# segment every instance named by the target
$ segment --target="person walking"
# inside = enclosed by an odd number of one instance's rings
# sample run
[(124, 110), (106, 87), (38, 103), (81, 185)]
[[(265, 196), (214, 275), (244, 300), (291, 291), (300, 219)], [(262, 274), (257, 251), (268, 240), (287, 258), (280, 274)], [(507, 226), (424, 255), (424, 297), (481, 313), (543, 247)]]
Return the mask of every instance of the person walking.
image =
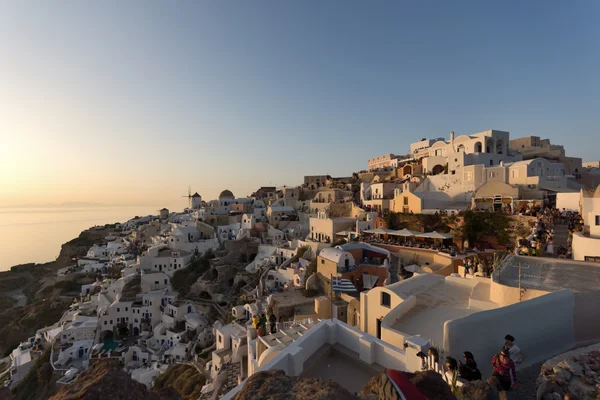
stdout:
[(504, 347), (500, 353), (493, 356), (492, 363), (493, 372), (490, 380), (497, 382), (501, 391), (508, 391), (518, 388), (515, 364), (510, 357), (509, 351)]
[(525, 357), (524, 353), (520, 349), (515, 343), (514, 345), (515, 339), (511, 334), (505, 336), (505, 342), (503, 348), (509, 351), (509, 356), (514, 363), (518, 364), (522, 363)]

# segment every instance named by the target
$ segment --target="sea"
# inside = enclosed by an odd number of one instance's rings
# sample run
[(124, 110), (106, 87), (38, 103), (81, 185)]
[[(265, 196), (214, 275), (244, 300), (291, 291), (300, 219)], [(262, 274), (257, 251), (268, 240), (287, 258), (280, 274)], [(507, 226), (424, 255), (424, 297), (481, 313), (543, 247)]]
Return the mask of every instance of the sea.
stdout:
[(61, 245), (79, 236), (80, 232), (94, 226), (118, 222), (124, 222), (136, 216), (155, 214), (160, 207), (140, 206), (124, 206), (114, 207), (52, 207), (0, 208), (0, 271), (9, 270), (12, 266), (34, 262), (39, 263), (54, 261), (60, 253)]

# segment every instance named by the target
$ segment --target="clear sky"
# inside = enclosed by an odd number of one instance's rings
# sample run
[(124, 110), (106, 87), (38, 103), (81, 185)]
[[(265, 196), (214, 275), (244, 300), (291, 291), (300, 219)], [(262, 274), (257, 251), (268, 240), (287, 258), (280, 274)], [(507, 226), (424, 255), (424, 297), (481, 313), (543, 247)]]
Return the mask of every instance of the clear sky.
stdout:
[(451, 129), (460, 134), (492, 129), (509, 130), (512, 136), (540, 135), (567, 147), (568, 154), (591, 160), (600, 158), (600, 1), (587, 1), (271, 1), (112, 1), (2, 2), (0, 6), (0, 204), (84, 201), (110, 203), (154, 203), (179, 204), (189, 185), (206, 198), (214, 198), (226, 187), (241, 197), (264, 185), (299, 184), (303, 175), (318, 174), (345, 176), (367, 167), (367, 159), (387, 153), (406, 154), (409, 143), (423, 137), (447, 137)]

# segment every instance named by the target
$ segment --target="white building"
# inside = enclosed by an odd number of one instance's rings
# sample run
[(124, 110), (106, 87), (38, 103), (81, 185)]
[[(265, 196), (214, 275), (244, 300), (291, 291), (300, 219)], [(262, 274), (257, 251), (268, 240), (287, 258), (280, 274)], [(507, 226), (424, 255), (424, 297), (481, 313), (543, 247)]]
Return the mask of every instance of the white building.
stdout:
[(192, 259), (193, 255), (192, 253), (184, 250), (176, 250), (164, 249), (158, 252), (158, 255), (151, 260), (152, 268), (153, 272), (165, 272), (170, 278), (178, 270), (183, 269), (188, 267)]
[(584, 220), (584, 232), (574, 232), (572, 243), (573, 260), (600, 262), (600, 186), (592, 193), (585, 192), (581, 189), (580, 196), (581, 215)]

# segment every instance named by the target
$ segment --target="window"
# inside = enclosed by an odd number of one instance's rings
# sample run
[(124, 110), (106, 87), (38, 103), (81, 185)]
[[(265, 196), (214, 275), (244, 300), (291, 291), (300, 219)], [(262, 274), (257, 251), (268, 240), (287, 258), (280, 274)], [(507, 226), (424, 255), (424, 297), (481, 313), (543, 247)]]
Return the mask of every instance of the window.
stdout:
[(158, 285), (159, 283), (159, 281), (155, 281), (155, 285)]
[(493, 166), (494, 164), (493, 160), (490, 160), (489, 164), (490, 162), (490, 166)]
[(385, 292), (382, 292), (381, 295), (381, 305), (387, 307), (391, 307), (391, 301), (390, 294)]
[(495, 172), (489, 172), (489, 176), (490, 178), (494, 178), (495, 176)]
[(403, 205), (408, 205), (408, 197), (404, 197), (403, 200)]
[(585, 256), (584, 259), (587, 262), (591, 262), (600, 263), (600, 257), (598, 256)]
[(325, 260), (323, 259), (321, 259), (321, 264), (325, 264)]
[(126, 307), (125, 309), (126, 313), (128, 311), (128, 307)]
[(456, 173), (455, 169), (454, 171), (453, 169), (451, 172), (451, 175), (455, 175)]
[(120, 312), (120, 308), (117, 308), (117, 312)]
[(596, 226), (600, 226), (600, 215), (596, 215), (595, 218), (595, 224)]
[(104, 324), (105, 325), (107, 325), (107, 321), (105, 319)]
[(222, 343), (222, 336), (220, 335), (219, 334), (218, 339), (219, 343)]

